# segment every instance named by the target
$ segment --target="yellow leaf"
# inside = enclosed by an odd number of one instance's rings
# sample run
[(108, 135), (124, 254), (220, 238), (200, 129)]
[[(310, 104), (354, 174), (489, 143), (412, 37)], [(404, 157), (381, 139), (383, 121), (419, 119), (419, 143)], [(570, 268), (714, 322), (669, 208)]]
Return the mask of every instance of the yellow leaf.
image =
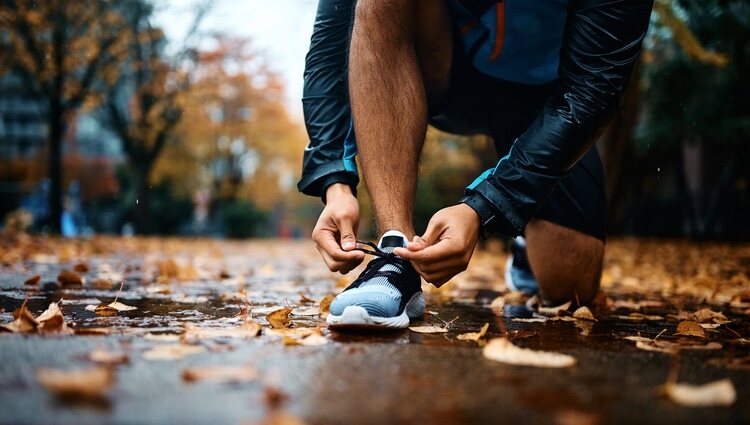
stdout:
[(506, 338), (495, 338), (490, 340), (483, 350), (483, 356), (488, 359), (508, 364), (550, 368), (560, 368), (573, 366), (576, 362), (575, 358), (565, 354), (527, 349), (522, 348), (513, 344)]
[(265, 317), (268, 321), (270, 326), (277, 329), (288, 328), (291, 323), (289, 316), (292, 311), (292, 308), (281, 308), (270, 313)]

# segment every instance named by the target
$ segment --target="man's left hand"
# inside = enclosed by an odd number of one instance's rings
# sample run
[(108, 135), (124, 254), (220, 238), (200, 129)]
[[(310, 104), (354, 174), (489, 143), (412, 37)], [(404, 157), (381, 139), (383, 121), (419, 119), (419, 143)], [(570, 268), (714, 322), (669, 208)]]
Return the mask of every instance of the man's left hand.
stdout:
[(403, 258), (411, 261), (415, 268), (424, 279), (437, 287), (441, 286), (457, 274), (466, 270), (473, 253), (479, 234), (480, 220), (478, 215), (472, 208), (465, 204), (460, 204), (440, 210), (433, 215), (424, 234), (420, 237), (415, 236), (413, 241), (408, 244), (407, 248), (395, 248), (394, 253)]

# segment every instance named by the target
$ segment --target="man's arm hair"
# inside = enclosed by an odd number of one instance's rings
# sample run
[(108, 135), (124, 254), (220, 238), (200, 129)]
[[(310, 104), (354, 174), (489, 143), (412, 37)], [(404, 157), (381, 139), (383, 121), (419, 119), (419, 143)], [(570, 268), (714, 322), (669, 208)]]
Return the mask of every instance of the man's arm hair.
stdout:
[(468, 188), (466, 195), (479, 205), (500, 216), (493, 230), (505, 235), (518, 236), (557, 184), (590, 148), (617, 107), (628, 82), (633, 67), (640, 55), (641, 45), (647, 31), (653, 0), (571, 0), (560, 55), (557, 90), (546, 103), (541, 113), (531, 125), (514, 143), (508, 155), (500, 160), (495, 168), (487, 171)]

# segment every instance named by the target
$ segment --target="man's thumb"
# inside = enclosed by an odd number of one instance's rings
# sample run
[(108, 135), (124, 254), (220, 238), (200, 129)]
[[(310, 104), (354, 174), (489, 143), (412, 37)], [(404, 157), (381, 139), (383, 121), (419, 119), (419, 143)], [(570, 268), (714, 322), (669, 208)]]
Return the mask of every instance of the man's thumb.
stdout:
[(348, 251), (354, 249), (356, 246), (356, 237), (352, 228), (348, 226), (345, 226), (340, 229), (341, 238), (340, 243), (343, 250)]

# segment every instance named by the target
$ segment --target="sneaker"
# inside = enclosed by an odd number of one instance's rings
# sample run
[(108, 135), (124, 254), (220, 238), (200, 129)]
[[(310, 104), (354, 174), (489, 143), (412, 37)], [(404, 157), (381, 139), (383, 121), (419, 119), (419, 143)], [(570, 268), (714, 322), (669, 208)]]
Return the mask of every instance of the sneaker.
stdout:
[(333, 300), (330, 306), (330, 313), (327, 318), (327, 322), (331, 328), (360, 328), (403, 329), (408, 327), (411, 319), (419, 319), (423, 317), (425, 304), (421, 289), (421, 281), (420, 277), (410, 262), (393, 254), (394, 247), (406, 247), (407, 241), (405, 235), (397, 231), (388, 231), (383, 236), (378, 245), (370, 244), (376, 251), (364, 251), (379, 256), (371, 261), (356, 280)]
[(506, 262), (504, 275), (506, 284), (511, 291), (524, 293), (532, 295), (538, 293), (539, 289), (538, 283), (529, 264), (528, 257), (526, 251), (526, 243), (524, 238), (520, 236), (515, 238), (511, 245), (511, 254)]

